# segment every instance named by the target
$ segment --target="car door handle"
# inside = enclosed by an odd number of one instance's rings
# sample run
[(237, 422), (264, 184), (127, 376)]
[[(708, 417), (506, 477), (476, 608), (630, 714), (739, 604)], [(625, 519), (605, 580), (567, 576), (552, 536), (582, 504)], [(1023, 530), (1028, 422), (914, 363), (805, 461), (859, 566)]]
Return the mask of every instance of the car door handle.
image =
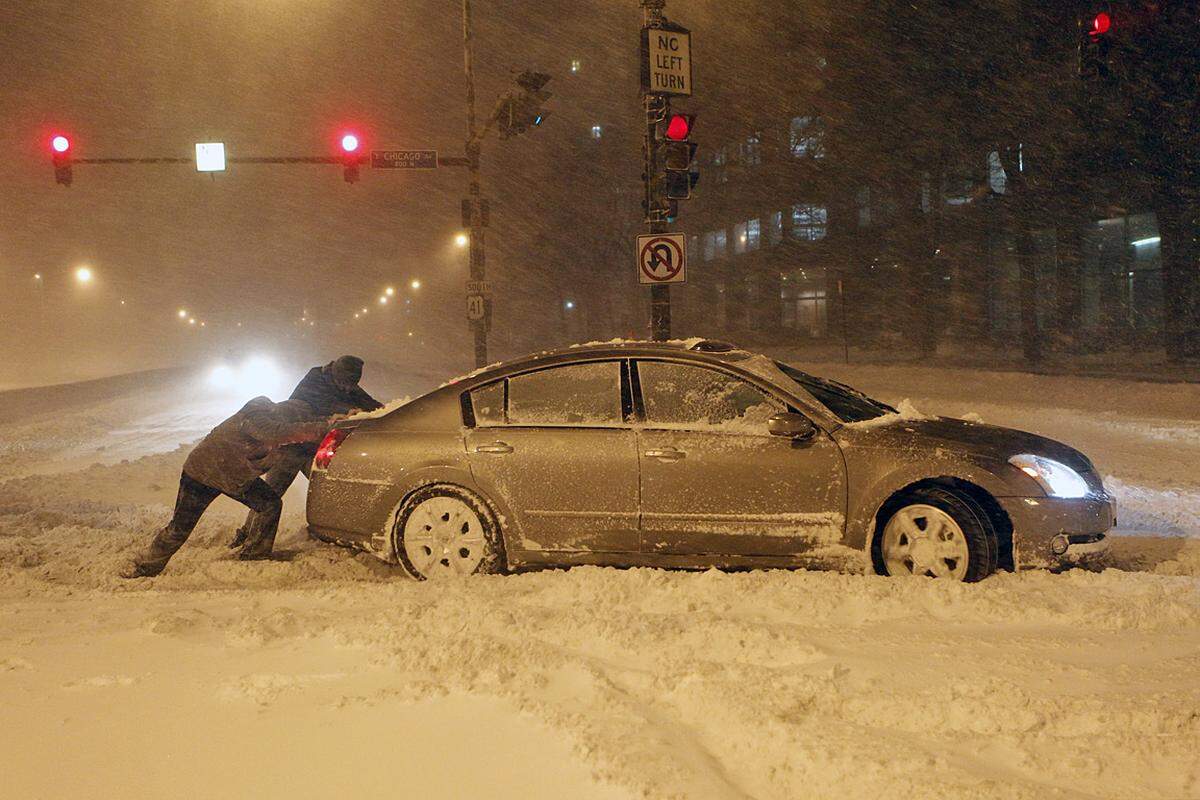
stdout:
[(513, 452), (513, 448), (507, 443), (501, 441), (497, 441), (492, 443), (483, 445), (479, 445), (475, 447), (475, 452), (479, 453), (504, 454)]
[(644, 452), (645, 457), (668, 461), (676, 461), (684, 458), (686, 454), (684, 452), (672, 447), (658, 449), (651, 449)]

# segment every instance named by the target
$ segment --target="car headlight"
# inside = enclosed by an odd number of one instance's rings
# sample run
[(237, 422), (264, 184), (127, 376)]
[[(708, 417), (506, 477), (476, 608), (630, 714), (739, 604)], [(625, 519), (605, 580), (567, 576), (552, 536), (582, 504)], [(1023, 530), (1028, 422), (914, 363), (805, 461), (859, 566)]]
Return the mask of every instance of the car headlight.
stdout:
[(1048, 496), (1063, 498), (1081, 498), (1087, 496), (1090, 490), (1088, 484), (1077, 471), (1057, 461), (1033, 454), (1019, 454), (1010, 458), (1009, 463), (1020, 469), (1035, 480), (1041, 486)]

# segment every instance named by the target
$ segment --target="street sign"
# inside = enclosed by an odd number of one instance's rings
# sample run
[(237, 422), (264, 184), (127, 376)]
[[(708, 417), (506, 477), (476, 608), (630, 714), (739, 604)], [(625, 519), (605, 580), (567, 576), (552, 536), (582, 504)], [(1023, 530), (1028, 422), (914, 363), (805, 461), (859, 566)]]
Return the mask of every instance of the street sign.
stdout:
[(639, 282), (644, 284), (686, 283), (686, 256), (685, 235), (680, 233), (637, 235), (638, 270)]
[(643, 28), (642, 33), (643, 64), (642, 68), (643, 90), (648, 93), (687, 96), (692, 95), (692, 63), (690, 55), (690, 31), (679, 26), (667, 24), (660, 28)]
[(469, 294), (466, 299), (467, 301), (467, 316), (470, 321), (474, 322), (478, 322), (484, 319), (486, 312), (486, 300), (484, 296), (476, 294)]
[(491, 292), (491, 285), (486, 281), (471, 280), (466, 282), (466, 292), (467, 316), (470, 321), (478, 323), (486, 319)]
[(195, 164), (198, 172), (207, 172), (224, 171), (226, 167), (224, 144), (220, 142), (200, 143), (195, 144), (196, 154)]
[(378, 169), (436, 169), (438, 165), (437, 150), (376, 150), (371, 152), (371, 167)]

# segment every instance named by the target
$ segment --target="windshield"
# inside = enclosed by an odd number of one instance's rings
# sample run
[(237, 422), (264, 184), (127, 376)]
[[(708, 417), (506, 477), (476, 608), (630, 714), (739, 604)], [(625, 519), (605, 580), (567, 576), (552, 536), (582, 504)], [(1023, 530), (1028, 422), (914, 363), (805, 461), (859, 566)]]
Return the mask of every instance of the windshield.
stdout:
[(836, 382), (811, 375), (781, 362), (774, 363), (784, 373), (812, 395), (844, 423), (859, 422), (877, 418), (889, 413), (898, 413), (892, 407), (872, 399), (852, 388)]

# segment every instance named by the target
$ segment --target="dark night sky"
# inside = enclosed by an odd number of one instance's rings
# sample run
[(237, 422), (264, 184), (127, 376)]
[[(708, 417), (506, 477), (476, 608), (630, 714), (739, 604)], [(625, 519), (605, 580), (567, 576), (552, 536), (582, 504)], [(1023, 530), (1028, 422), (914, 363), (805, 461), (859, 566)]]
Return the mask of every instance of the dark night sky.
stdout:
[[(236, 166), (215, 177), (198, 175), (188, 166), (76, 166), (73, 187), (55, 186), (46, 142), (53, 131), (70, 133), (76, 156), (190, 156), (196, 141), (224, 141), (231, 155), (331, 154), (341, 127), (356, 126), (371, 146), (435, 148), (445, 153), (460, 151), (465, 124), (460, 5), (454, 2), (334, 2), (330, 0), (201, 0), (187, 3), (35, 0), (0, 8), (0, 264), (0, 386), (83, 378), (210, 356), (229, 348), (289, 347), (323, 355), (368, 340), (385, 346), (408, 327), (466, 352), (460, 295), (466, 255), (452, 246), (466, 175), (450, 169), (410, 174), (364, 174), (360, 184), (345, 184), (339, 166)], [(485, 115), (516, 69), (531, 66), (554, 71), (558, 105), (573, 102), (565, 67), (577, 48), (601, 60), (623, 33), (630, 39), (621, 57), (635, 58), (637, 4), (604, 3), (604, 14), (589, 16), (572, 3), (550, 23), (541, 4), (475, 3), (480, 112)], [(518, 142), (490, 143), (485, 153), (485, 189), (497, 198), (494, 223), (512, 243), (527, 223), (504, 209), (505, 192), (522, 193), (520, 159), (540, 159), (573, 118), (569, 108), (557, 110), (559, 124)], [(376, 315), (368, 326), (334, 328), (391, 283), (399, 288), (414, 277), (424, 281), (410, 321)], [(82, 289), (71, 279), (74, 268), (86, 262), (95, 270), (96, 284)], [(190, 330), (174, 316), (180, 307), (209, 322), (205, 331)], [(303, 340), (293, 340), (304, 309), (319, 323)], [(609, 95), (637, 114), (635, 85)], [(505, 252), (491, 256), (498, 275), (504, 275)]]

